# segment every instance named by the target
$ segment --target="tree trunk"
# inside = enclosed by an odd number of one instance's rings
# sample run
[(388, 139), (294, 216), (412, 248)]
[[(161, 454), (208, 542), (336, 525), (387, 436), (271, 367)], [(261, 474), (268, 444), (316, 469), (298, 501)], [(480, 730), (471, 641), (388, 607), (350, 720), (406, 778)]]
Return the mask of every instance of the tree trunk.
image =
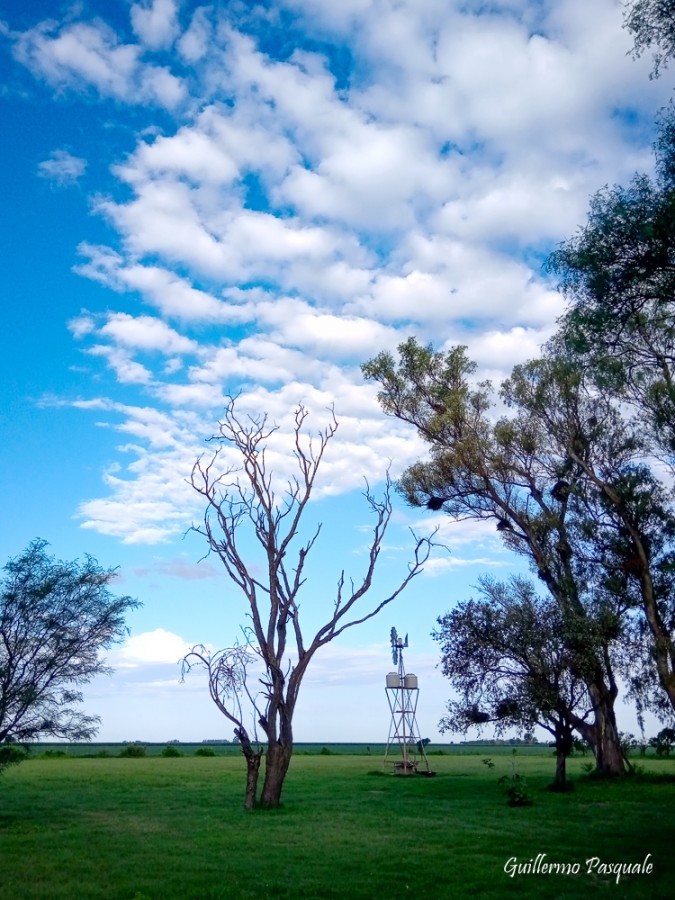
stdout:
[(604, 775), (625, 775), (627, 771), (623, 751), (621, 747), (616, 722), (605, 720), (599, 722), (599, 738), (594, 748), (596, 759), (597, 770)]
[(558, 745), (556, 748), (556, 765), (554, 783), (555, 790), (560, 791), (565, 791), (567, 787), (566, 772), (566, 763), (567, 755), (563, 749)]
[(592, 747), (596, 762), (596, 770), (599, 774), (611, 776), (621, 776), (627, 773), (624, 756), (620, 742), (613, 705), (613, 698), (605, 691), (599, 691), (596, 685), (588, 684), (588, 688), (593, 702), (595, 721), (591, 726), (586, 723), (575, 723), (577, 729)]
[(289, 766), (292, 753), (292, 746), (282, 744), (278, 741), (269, 742), (266, 753), (265, 776), (261, 798), (261, 805), (266, 808), (274, 808), (279, 806), (283, 785)]
[(246, 779), (246, 786), (244, 808), (250, 810), (255, 809), (257, 798), (257, 787), (262, 751), (252, 753), (246, 757), (247, 768)]
[(562, 718), (556, 723), (555, 734), (556, 764), (555, 775), (553, 786), (554, 790), (563, 792), (567, 790), (566, 765), (567, 759), (572, 752), (573, 744), (573, 731), (571, 725)]
[(240, 742), (242, 752), (246, 760), (247, 771), (246, 776), (246, 784), (244, 808), (250, 810), (255, 808), (257, 800), (257, 785), (262, 754), (262, 750), (254, 750), (246, 730), (242, 727), (235, 729), (235, 735)]

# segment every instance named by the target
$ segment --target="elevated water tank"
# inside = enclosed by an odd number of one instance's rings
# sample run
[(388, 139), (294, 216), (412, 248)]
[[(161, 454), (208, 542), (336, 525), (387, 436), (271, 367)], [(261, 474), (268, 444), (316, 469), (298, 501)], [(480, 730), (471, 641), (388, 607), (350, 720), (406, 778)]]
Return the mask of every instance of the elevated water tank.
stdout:
[(398, 672), (391, 672), (386, 675), (386, 688), (397, 688), (401, 686), (400, 680)]
[(418, 680), (415, 674), (410, 673), (405, 675), (404, 680), (404, 687), (408, 689), (418, 689)]

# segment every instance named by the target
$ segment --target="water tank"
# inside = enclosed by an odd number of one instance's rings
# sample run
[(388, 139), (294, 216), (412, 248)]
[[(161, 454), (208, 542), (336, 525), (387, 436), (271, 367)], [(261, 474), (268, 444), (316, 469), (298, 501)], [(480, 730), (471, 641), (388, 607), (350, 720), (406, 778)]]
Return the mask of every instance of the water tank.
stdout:
[(386, 688), (397, 688), (401, 686), (398, 672), (391, 672), (386, 675)]
[(405, 675), (404, 680), (404, 687), (408, 689), (418, 689), (418, 680), (415, 674), (410, 673)]

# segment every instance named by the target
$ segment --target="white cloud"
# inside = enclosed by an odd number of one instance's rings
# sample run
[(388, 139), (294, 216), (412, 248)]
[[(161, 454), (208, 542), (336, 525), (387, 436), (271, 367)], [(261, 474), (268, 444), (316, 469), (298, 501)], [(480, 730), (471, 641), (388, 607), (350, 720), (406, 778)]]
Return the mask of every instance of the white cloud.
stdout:
[(92, 356), (103, 358), (107, 363), (119, 382), (126, 385), (135, 384), (149, 384), (153, 377), (151, 371), (145, 366), (135, 361), (130, 353), (124, 349), (100, 344), (95, 344), (84, 351)]
[(147, 316), (140, 316), (134, 317), (124, 313), (116, 313), (109, 315), (107, 323), (99, 329), (99, 334), (110, 338), (115, 342), (129, 348), (140, 350), (156, 350), (165, 354), (186, 353), (194, 353), (198, 347), (196, 343), (181, 335), (161, 320)]
[(175, 664), (189, 651), (191, 645), (181, 637), (176, 634), (161, 628), (128, 637), (121, 646), (113, 648), (108, 655), (108, 662), (113, 666), (123, 668), (136, 668), (143, 665), (160, 663)]
[(150, 48), (156, 50), (170, 46), (177, 35), (179, 30), (177, 19), (177, 7), (176, 0), (143, 0), (143, 2), (132, 4), (130, 12), (131, 21), (135, 34)]
[(87, 164), (86, 160), (75, 156), (65, 149), (58, 149), (51, 152), (49, 158), (38, 163), (38, 174), (48, 180), (59, 186), (74, 185), (84, 174)]
[(92, 23), (77, 22), (60, 27), (55, 21), (46, 21), (17, 36), (14, 47), (15, 57), (34, 73), (56, 87), (80, 90), (93, 87), (103, 96), (113, 97), (131, 103), (156, 103), (172, 109), (185, 98), (185, 89), (180, 80), (166, 69), (142, 62), (138, 45), (120, 43), (113, 29), (99, 20)]
[(208, 7), (200, 7), (195, 10), (188, 28), (178, 40), (178, 49), (182, 57), (189, 63), (195, 63), (204, 57), (208, 51), (212, 28), (210, 20)]
[[(135, 110), (143, 118), (132, 152), (112, 162), (111, 181), (93, 202), (112, 233), (107, 247), (82, 240), (77, 272), (115, 291), (109, 311), (83, 312), (69, 323), (84, 352), (110, 368), (124, 401), (127, 389), (142, 393), (148, 406), (99, 401), (94, 407), (125, 439), (118, 470), (106, 472), (106, 496), (82, 504), (85, 526), (134, 542), (165, 539), (186, 525), (194, 505), (184, 481), (229, 392), (241, 391), (242, 410), (265, 411), (287, 428), (288, 412), (301, 400), (318, 414), (333, 402), (342, 424), (325, 462), (319, 494), (339, 493), (359, 486), (364, 473), (377, 480), (390, 457), (397, 472), (423, 450), (412, 430), (382, 417), (373, 385), (363, 385), (358, 364), (412, 334), (441, 348), (464, 342), (484, 373), (498, 378), (539, 349), (562, 310), (562, 300), (539, 268), (543, 255), (584, 220), (590, 192), (651, 162), (644, 123), (666, 100), (668, 85), (647, 81), (648, 66), (626, 57), (629, 44), (616, 0), (537, 2), (530, 0), (439, 4), (436, 0), (342, 0), (282, 0), (309, 38), (282, 60), (265, 51), (275, 40), (257, 42), (252, 22), (266, 11), (251, 7), (245, 35), (228, 5), (188, 7), (171, 0), (144, 0), (131, 5), (134, 44), (97, 19), (44, 22), (12, 38), (17, 59), (56, 90), (93, 91), (120, 104), (162, 106), (175, 117), (160, 128), (154, 111)], [(498, 559), (494, 537), (436, 564), (438, 570)], [(75, 157), (51, 157), (40, 172), (67, 179), (79, 177)], [(351, 51), (342, 64), (315, 50), (332, 42)], [(284, 477), (290, 469), (278, 447), (274, 459)], [(268, 38), (277, 26), (271, 16), (264, 23)]]

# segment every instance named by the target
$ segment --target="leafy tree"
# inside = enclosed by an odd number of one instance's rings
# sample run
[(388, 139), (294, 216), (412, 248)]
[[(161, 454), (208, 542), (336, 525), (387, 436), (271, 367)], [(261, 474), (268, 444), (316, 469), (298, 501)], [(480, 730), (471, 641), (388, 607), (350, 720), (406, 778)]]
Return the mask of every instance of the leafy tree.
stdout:
[(514, 577), (509, 584), (489, 578), (480, 581), (480, 599), (461, 603), (438, 620), (440, 628), (432, 635), (441, 643), (441, 667), (459, 698), (448, 703), (448, 714), (441, 722), (441, 730), (466, 732), (470, 728), (492, 723), (499, 734), (515, 727), (527, 733), (537, 724), (553, 735), (556, 751), (555, 787), (564, 791), (566, 784), (566, 761), (573, 748), (575, 725), (584, 726), (590, 710), (590, 702), (585, 684), (573, 675), (568, 664), (569, 655), (563, 638), (564, 624), (558, 607), (552, 600), (539, 596), (530, 581)]
[(624, 25), (634, 38), (634, 54), (639, 57), (645, 50), (652, 49), (654, 66), (651, 77), (658, 77), (661, 69), (675, 55), (675, 0), (633, 0), (625, 5)]
[[(342, 571), (323, 624), (310, 636), (304, 627), (299, 598), (305, 582), (305, 563), (320, 534), (321, 524), (303, 542), (301, 524), (325, 450), (339, 425), (334, 417), (313, 439), (302, 432), (308, 412), (302, 405), (295, 410), (293, 449), (297, 471), (279, 495), (267, 459), (270, 439), (278, 429), (264, 416), (240, 417), (233, 400), (229, 401), (215, 441), (220, 445), (208, 461), (197, 460), (191, 483), (207, 503), (203, 524), (195, 529), (206, 538), (209, 550), (219, 557), (229, 577), (245, 596), (250, 624), (245, 630), (246, 646), (210, 654), (199, 646), (186, 656), (185, 665), (206, 668), (211, 695), (218, 707), (235, 726), (235, 733), (247, 760), (246, 806), (255, 805), (260, 751), (255, 748), (255, 729), (246, 726), (244, 708), (251, 710), (265, 738), (265, 775), (259, 803), (266, 808), (278, 806), (293, 750), (293, 720), (302, 680), (315, 653), (347, 630), (373, 617), (395, 599), (421, 570), (432, 546), (429, 539), (416, 540), (413, 561), (394, 590), (368, 604), (365, 599), (373, 584), (376, 567), (392, 511), (389, 480), (384, 496), (378, 500), (366, 486), (364, 497), (375, 519), (365, 571), (360, 581), (348, 580)], [(262, 665), (261, 691), (255, 692), (248, 683), (247, 668), (254, 656)], [(261, 554), (257, 563), (246, 540), (252, 536)], [(220, 468), (221, 452), (238, 462)]]
[(87, 740), (95, 734), (100, 718), (87, 715), (76, 707), (83, 700), (79, 688), (97, 675), (110, 671), (101, 658), (100, 651), (125, 636), (124, 618), (127, 611), (140, 605), (133, 598), (113, 596), (108, 587), (115, 575), (114, 570), (104, 570), (88, 555), (83, 563), (58, 561), (46, 553), (46, 541), (35, 539), (21, 555), (8, 561), (3, 570), (0, 600), (0, 742), (32, 740), (47, 735), (75, 740)]
[(411, 504), (445, 511), (454, 519), (492, 520), (507, 546), (527, 559), (556, 602), (564, 623), (564, 640), (575, 674), (586, 683), (594, 717), (578, 727), (593, 746), (598, 769), (615, 775), (625, 771), (614, 710), (618, 689), (612, 660), (605, 651), (609, 637), (616, 637), (622, 610), (607, 607), (617, 596), (606, 590), (601, 598), (602, 571), (593, 561), (592, 514), (597, 508), (580, 459), (631, 459), (635, 452), (631, 434), (625, 436), (618, 416), (609, 404), (599, 407), (595, 398), (586, 395), (580, 371), (564, 361), (548, 360), (518, 368), (503, 387), (502, 398), (514, 411), (495, 422), (491, 409), (495, 398), (489, 383), (470, 384), (475, 369), (461, 346), (441, 354), (410, 339), (399, 347), (398, 365), (390, 353), (382, 353), (363, 367), (364, 375), (380, 384), (379, 400), (386, 413), (413, 424), (430, 445), (430, 459), (413, 464), (403, 475), (398, 486)]
[(607, 474), (587, 465), (578, 453), (574, 459), (601, 496), (606, 515), (616, 531), (615, 547), (622, 544), (630, 589), (638, 591), (643, 613), (642, 634), (653, 657), (651, 668), (667, 697), (671, 710), (675, 708), (675, 607), (673, 601), (675, 518), (672, 492), (665, 489), (644, 461), (647, 457), (661, 459), (674, 473), (675, 439), (675, 112), (663, 117), (657, 148), (657, 177), (636, 176), (628, 188), (605, 188), (593, 197), (587, 226), (552, 254), (548, 267), (560, 277), (562, 290), (571, 303), (549, 352), (575, 359), (599, 394), (612, 397), (614, 404), (630, 404), (635, 412), (632, 434), (641, 433), (642, 464)]
[(675, 747), (675, 729), (670, 727), (666, 727), (659, 732), (656, 736), (649, 741), (649, 745), (655, 747), (657, 755), (669, 757), (672, 748)]
[(651, 440), (652, 450), (670, 463), (675, 452), (675, 111), (671, 109), (662, 119), (656, 149), (656, 179), (637, 174), (627, 187), (616, 186), (598, 191), (591, 200), (588, 223), (550, 255), (547, 268), (559, 278), (560, 287), (570, 304), (554, 342), (584, 361), (598, 385), (611, 390), (621, 400), (632, 404)]

